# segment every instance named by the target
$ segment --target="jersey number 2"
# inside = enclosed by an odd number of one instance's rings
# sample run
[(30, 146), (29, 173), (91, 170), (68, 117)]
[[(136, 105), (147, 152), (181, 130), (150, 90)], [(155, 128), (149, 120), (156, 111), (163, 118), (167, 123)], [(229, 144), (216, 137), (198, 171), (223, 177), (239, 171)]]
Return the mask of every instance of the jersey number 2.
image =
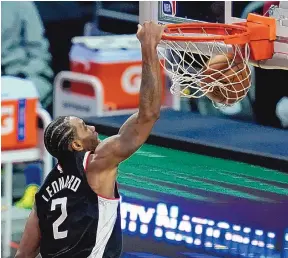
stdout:
[(64, 198), (53, 199), (51, 205), (51, 211), (53, 211), (55, 210), (57, 205), (60, 205), (61, 207), (61, 214), (57, 220), (53, 223), (53, 231), (54, 239), (62, 239), (67, 237), (68, 231), (68, 230), (63, 231), (59, 231), (59, 226), (64, 222), (67, 217), (67, 197), (62, 197)]

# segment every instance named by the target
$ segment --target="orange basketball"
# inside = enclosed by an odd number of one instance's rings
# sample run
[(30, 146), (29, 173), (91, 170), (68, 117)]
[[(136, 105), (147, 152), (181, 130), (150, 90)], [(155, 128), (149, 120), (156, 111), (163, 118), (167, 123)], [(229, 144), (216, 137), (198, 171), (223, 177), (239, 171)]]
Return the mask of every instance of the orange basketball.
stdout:
[(217, 55), (209, 59), (204, 70), (201, 74), (203, 76), (200, 83), (202, 89), (206, 90), (209, 88), (213, 92), (209, 92), (205, 95), (215, 102), (228, 105), (231, 105), (245, 97), (251, 85), (251, 78), (249, 66), (239, 60), (237, 63), (237, 59), (233, 59), (233, 55)]

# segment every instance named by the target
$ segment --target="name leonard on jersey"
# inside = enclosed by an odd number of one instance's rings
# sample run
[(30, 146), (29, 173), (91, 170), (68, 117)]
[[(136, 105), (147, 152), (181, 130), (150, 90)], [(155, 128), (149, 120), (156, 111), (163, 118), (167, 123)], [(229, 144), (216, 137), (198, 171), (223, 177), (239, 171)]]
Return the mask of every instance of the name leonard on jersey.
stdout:
[(81, 179), (73, 175), (71, 176), (67, 175), (68, 176), (64, 177), (65, 176), (58, 178), (58, 180), (53, 181), (50, 186), (46, 187), (46, 190), (47, 194), (42, 194), (42, 198), (47, 202), (48, 202), (50, 198), (54, 196), (55, 194), (64, 189), (69, 189), (75, 192), (76, 192), (79, 187), (81, 183)]

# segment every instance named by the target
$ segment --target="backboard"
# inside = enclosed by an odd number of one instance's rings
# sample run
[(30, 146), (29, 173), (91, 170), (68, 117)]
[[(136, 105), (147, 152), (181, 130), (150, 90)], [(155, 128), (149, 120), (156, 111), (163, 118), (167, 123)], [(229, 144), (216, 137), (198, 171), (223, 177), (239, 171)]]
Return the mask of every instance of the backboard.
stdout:
[(140, 1), (140, 23), (151, 20), (164, 24), (169, 23), (205, 22), (222, 23), (226, 23), (230, 24), (236, 22), (244, 21), (249, 13), (255, 13), (275, 17), (277, 21), (277, 28), (276, 32), (277, 38), (274, 45), (274, 54), (273, 59), (258, 62), (256, 65), (268, 69), (288, 69), (288, 2), (282, 1), (278, 2), (258, 1)]

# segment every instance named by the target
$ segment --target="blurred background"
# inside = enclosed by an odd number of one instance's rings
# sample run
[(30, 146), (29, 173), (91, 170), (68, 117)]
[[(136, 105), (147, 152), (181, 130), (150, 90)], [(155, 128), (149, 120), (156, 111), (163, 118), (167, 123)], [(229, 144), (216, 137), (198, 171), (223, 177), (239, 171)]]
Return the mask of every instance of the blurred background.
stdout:
[[(162, 70), (163, 88), (163, 112), (147, 143), (130, 159), (120, 166), (119, 180), (122, 197), (122, 226), (124, 234), (124, 257), (248, 257), (288, 257), (288, 228), (287, 223), (288, 205), (288, 133), (288, 102), (287, 71), (252, 68), (252, 87), (245, 99), (231, 107), (216, 109), (208, 98), (180, 100), (169, 93), (170, 80)], [(82, 117), (88, 123), (94, 124), (103, 138), (115, 133), (128, 116), (137, 109), (141, 76), (141, 56), (140, 47), (135, 35), (139, 18), (139, 1), (53, 1), (7, 2), (1, 1), (1, 148), (2, 152), (1, 177), (2, 253), (3, 257), (12, 257), (16, 250), (28, 215), (34, 203), (34, 196), (54, 162), (43, 147), (43, 130), (53, 117), (61, 115), (74, 115)], [(189, 9), (189, 15), (195, 19), (223, 22), (222, 2), (207, 1), (197, 2), (198, 10), (190, 1), (182, 5), (183, 16)], [(243, 16), (248, 2), (239, 1), (234, 11)], [(258, 2), (256, 12), (265, 12), (267, 2)]]

